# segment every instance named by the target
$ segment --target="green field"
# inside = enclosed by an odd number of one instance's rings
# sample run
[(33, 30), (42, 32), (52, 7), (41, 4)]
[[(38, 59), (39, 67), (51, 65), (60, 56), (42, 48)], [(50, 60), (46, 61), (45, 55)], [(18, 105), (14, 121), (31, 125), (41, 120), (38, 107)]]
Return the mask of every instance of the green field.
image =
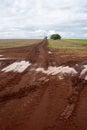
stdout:
[(0, 41), (0, 49), (10, 48), (17, 47), (26, 46), (31, 45), (37, 43), (38, 43), (42, 40), (40, 39), (10, 39), (12, 40), (8, 39), (3, 40), (5, 39), (1, 40)]
[(49, 40), (49, 48), (55, 49), (59, 49), (62, 50), (60, 49), (65, 50), (87, 50), (87, 40), (84, 40), (80, 39), (82, 40), (78, 39), (65, 39), (61, 40)]
[(65, 39), (62, 41), (66, 41), (74, 43), (82, 44), (87, 45), (87, 39)]

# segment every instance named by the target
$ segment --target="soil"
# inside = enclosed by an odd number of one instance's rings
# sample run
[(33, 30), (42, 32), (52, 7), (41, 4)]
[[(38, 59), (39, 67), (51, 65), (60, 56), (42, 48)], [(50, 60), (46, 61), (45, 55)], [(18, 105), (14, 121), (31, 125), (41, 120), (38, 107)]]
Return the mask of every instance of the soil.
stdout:
[[(0, 61), (0, 70), (5, 67), (16, 61), (19, 61), (24, 60), (29, 61), (32, 65), (23, 72), (24, 73), (10, 72), (6, 73), (0, 72), (0, 130), (87, 130), (87, 81), (82, 78), (79, 78), (79, 74), (81, 71), (81, 66), (85, 63), (86, 65), (87, 61), (87, 56), (85, 55), (77, 55), (70, 52), (63, 51), (57, 50), (51, 50), (48, 47), (48, 43), (47, 39), (46, 39), (41, 42), (40, 43), (29, 46), (9, 49), (2, 51), (0, 55), (4, 55), (4, 57), (9, 59)], [(47, 75), (43, 73), (37, 73), (34, 68), (42, 67), (46, 69), (50, 66), (59, 66), (61, 65), (66, 65), (70, 66), (74, 68), (78, 71), (78, 75), (72, 76), (74, 77), (69, 76), (65, 76), (63, 80), (59, 80), (58, 75)], [(80, 65), (77, 68), (76, 64)], [(52, 53), (48, 53), (49, 51), (53, 52)]]

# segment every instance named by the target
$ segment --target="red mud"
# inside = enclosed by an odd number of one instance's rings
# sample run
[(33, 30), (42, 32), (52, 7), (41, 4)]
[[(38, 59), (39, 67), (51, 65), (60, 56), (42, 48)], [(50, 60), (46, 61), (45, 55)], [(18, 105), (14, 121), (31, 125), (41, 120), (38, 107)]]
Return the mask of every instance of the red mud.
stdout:
[[(86, 56), (82, 57), (78, 56), (74, 57), (71, 60), (71, 55), (66, 58), (64, 57), (65, 53), (53, 51), (52, 54), (48, 54), (49, 48), (48, 50), (47, 44), (48, 46), (48, 42), (47, 40), (43, 40), (42, 42), (35, 45), (24, 47), (9, 49), (7, 49), (1, 53), (6, 57), (11, 59), (10, 60), (2, 61), (1, 60), (1, 64), (0, 69), (16, 61), (26, 60), (33, 64), (27, 70), (22, 73), (12, 73), (14, 72), (4, 73), (0, 72), (0, 130), (87, 130), (87, 90), (86, 85), (87, 87), (87, 82), (83, 79), (79, 79), (79, 73), (77, 76), (73, 77), (68, 77), (66, 76), (63, 80), (59, 80), (57, 75), (55, 76), (48, 76), (44, 74), (40, 73), (36, 73), (35, 70), (30, 71), (32, 70), (31, 69), (39, 67), (43, 67), (46, 69), (50, 66), (68, 65), (74, 67), (77, 63), (81, 65), (85, 61), (86, 64)], [(79, 68), (75, 68), (80, 72)]]

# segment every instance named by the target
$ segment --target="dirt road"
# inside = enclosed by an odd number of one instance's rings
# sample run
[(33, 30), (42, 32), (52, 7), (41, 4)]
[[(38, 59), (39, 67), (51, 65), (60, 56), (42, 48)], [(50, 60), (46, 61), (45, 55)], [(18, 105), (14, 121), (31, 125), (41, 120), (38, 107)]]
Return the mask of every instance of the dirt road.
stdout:
[[(24, 47), (9, 49), (7, 49), (0, 54), (6, 58), (8, 59), (2, 60), (0, 60), (0, 130), (87, 130), (87, 86), (87, 81), (85, 77), (87, 72), (85, 72), (81, 77), (80, 73), (85, 69), (82, 66), (87, 64), (86, 59), (87, 57), (82, 58), (80, 57), (72, 58), (72, 60), (71, 61), (71, 56), (67, 58), (61, 56), (60, 52), (58, 52), (52, 51), (48, 49), (48, 42), (45, 38), (42, 42), (35, 45), (28, 46)], [(20, 74), (17, 70), (24, 67), (22, 64), (20, 66), (20, 61), (23, 61), (23, 65), (27, 62), (32, 63), (21, 73)], [(13, 65), (13, 71), (10, 65), (12, 64)], [(14, 63), (16, 62), (15, 66), (16, 66), (14, 70)], [(70, 73), (66, 73), (66, 67), (68, 72)], [(62, 66), (62, 69), (60, 68), (57, 67)], [(51, 66), (51, 69), (48, 67)], [(10, 66), (7, 68), (5, 67)], [(57, 73), (55, 72), (60, 71)]]

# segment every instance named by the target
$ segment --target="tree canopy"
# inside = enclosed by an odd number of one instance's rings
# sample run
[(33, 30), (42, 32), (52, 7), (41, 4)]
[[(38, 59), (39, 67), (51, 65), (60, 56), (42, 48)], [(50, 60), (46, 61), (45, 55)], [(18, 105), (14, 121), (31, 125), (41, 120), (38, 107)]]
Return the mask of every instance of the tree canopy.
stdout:
[(61, 39), (61, 36), (58, 34), (52, 34), (50, 38), (54, 40)]

